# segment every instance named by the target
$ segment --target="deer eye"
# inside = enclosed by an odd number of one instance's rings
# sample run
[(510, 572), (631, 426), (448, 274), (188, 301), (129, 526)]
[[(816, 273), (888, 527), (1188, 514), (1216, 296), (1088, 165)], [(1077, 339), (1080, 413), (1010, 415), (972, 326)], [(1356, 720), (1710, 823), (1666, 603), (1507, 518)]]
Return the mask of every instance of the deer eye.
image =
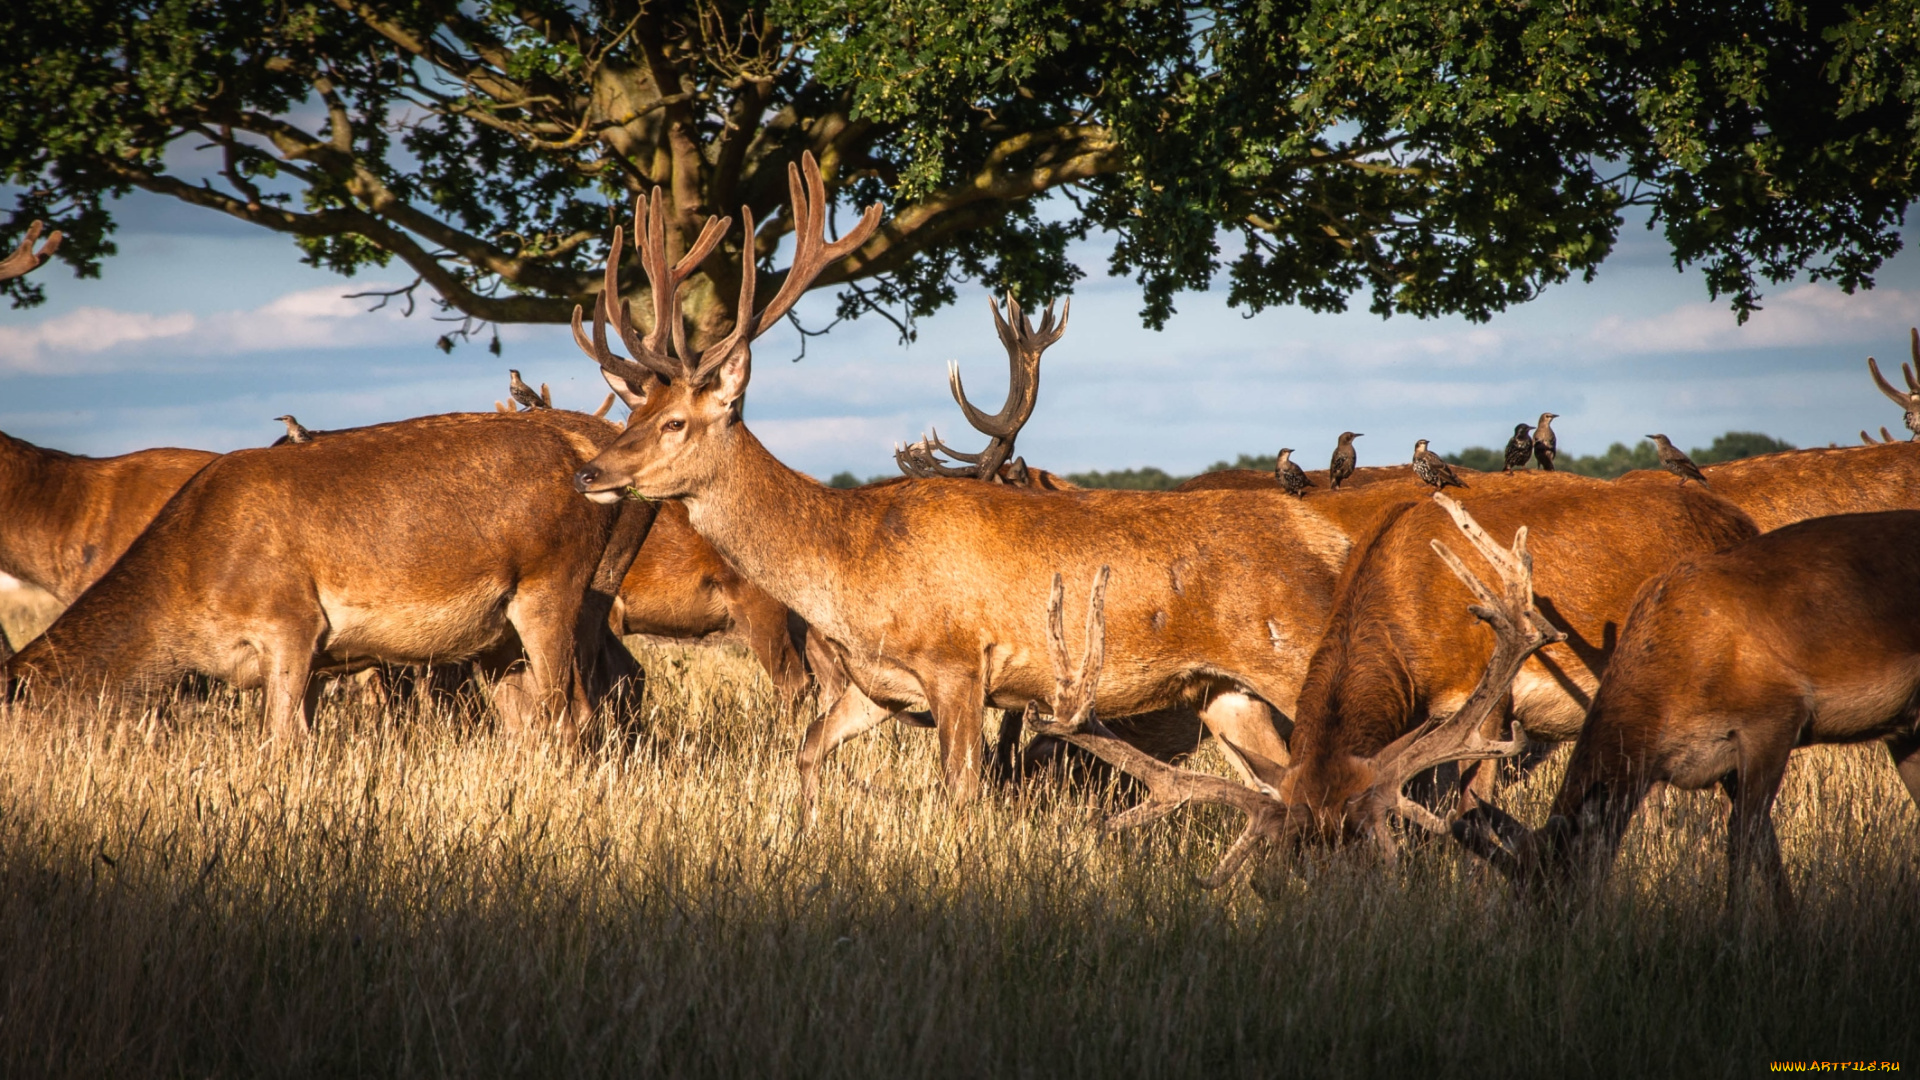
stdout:
[(670, 419), (662, 424), (662, 430), (666, 432), (675, 432), (683, 430), (685, 426), (684, 421), (680, 419)]

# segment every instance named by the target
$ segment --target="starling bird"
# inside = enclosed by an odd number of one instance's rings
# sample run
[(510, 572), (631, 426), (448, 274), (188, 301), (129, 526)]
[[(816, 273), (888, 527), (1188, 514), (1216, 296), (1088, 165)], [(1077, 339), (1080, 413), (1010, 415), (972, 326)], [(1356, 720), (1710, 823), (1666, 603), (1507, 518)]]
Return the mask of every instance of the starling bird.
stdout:
[(519, 370), (510, 369), (510, 396), (525, 409), (551, 408), (550, 402), (544, 393), (537, 393), (523, 381)]
[(1434, 487), (1437, 492), (1449, 486), (1467, 487), (1457, 477), (1448, 463), (1428, 449), (1428, 439), (1419, 439), (1415, 445), (1412, 466), (1415, 475), (1423, 482)]
[(1330, 489), (1338, 490), (1342, 481), (1353, 474), (1357, 458), (1352, 442), (1353, 438), (1362, 437), (1364, 433), (1344, 432), (1339, 436), (1338, 444), (1332, 456), (1329, 467)]
[(1533, 452), (1535, 460), (1544, 471), (1554, 471), (1554, 462), (1557, 452), (1557, 440), (1550, 426), (1551, 421), (1558, 418), (1558, 414), (1547, 412), (1541, 414), (1533, 435)]
[(1534, 442), (1529, 433), (1531, 427), (1524, 423), (1516, 424), (1513, 436), (1506, 445), (1504, 452), (1505, 472), (1511, 473), (1516, 467), (1524, 469), (1532, 455)]
[(1275, 469), (1276, 480), (1284, 490), (1297, 497), (1303, 497), (1306, 489), (1314, 485), (1297, 463), (1291, 461), (1292, 448), (1282, 448), (1278, 453)]
[(1706, 485), (1707, 482), (1700, 470), (1685, 453), (1674, 447), (1663, 433), (1645, 436), (1654, 441), (1661, 466), (1681, 478), (1683, 484), (1690, 479)]
[(293, 415), (284, 415), (274, 418), (285, 423), (287, 430), (285, 436), (273, 445), (279, 445), (284, 443), (299, 444), (306, 443), (312, 440), (312, 436), (309, 430), (303, 427)]

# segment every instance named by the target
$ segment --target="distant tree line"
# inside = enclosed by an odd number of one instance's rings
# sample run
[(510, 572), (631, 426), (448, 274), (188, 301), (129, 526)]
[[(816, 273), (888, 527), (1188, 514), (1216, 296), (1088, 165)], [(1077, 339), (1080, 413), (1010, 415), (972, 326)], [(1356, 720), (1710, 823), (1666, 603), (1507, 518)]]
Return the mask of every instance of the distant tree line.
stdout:
[[(1560, 470), (1609, 480), (1632, 470), (1659, 468), (1652, 443), (1643, 439), (1630, 447), (1621, 441), (1613, 443), (1601, 454), (1578, 456), (1563, 453), (1556, 463)], [(1708, 447), (1695, 447), (1688, 453), (1697, 464), (1707, 465), (1796, 448), (1792, 443), (1762, 433), (1730, 431), (1715, 438)], [(1169, 473), (1157, 467), (1147, 467), (1066, 474), (1068, 481), (1085, 488), (1170, 490), (1191, 477)], [(1483, 471), (1497, 471), (1504, 467), (1501, 450), (1473, 445), (1455, 453), (1443, 455), (1449, 463)], [(1232, 461), (1218, 460), (1202, 472), (1232, 469), (1272, 470), (1272, 455), (1242, 454)], [(833, 488), (854, 488), (863, 483), (853, 472), (841, 471), (827, 482)], [(869, 478), (868, 482), (888, 478), (883, 475)], [(1381, 464), (1362, 458), (1362, 464)]]

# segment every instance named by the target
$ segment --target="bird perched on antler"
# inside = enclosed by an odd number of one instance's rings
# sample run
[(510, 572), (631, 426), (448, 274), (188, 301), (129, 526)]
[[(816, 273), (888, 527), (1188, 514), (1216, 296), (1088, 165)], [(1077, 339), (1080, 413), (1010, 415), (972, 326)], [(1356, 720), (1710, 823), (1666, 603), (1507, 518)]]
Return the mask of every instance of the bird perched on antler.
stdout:
[(1519, 423), (1515, 427), (1513, 435), (1507, 443), (1504, 450), (1504, 471), (1510, 473), (1516, 468), (1524, 469), (1532, 456), (1534, 441), (1530, 435), (1530, 425)]
[(1275, 466), (1275, 477), (1280, 486), (1291, 495), (1302, 498), (1306, 489), (1314, 485), (1299, 465), (1291, 460), (1292, 448), (1282, 448), (1278, 453)]
[(1551, 421), (1558, 418), (1558, 414), (1542, 412), (1532, 435), (1534, 459), (1544, 471), (1554, 471), (1554, 461), (1557, 454), (1557, 439), (1551, 428)]
[(1694, 462), (1684, 453), (1672, 445), (1668, 437), (1663, 434), (1652, 434), (1645, 437), (1653, 440), (1661, 467), (1681, 478), (1683, 484), (1688, 480), (1694, 480), (1706, 485), (1706, 479)]
[(547, 385), (543, 383), (537, 393), (523, 381), (520, 371), (509, 368), (509, 386), (510, 396), (526, 410), (551, 408), (551, 396)]
[(1412, 462), (1413, 471), (1418, 478), (1438, 491), (1450, 486), (1466, 487), (1446, 461), (1428, 449), (1429, 440), (1421, 439), (1416, 442)]
[(302, 426), (292, 414), (277, 416), (275, 419), (282, 422), (286, 425), (286, 434), (280, 442), (294, 444), (303, 444), (312, 441), (312, 435), (310, 431)]
[(1920, 377), (1916, 377), (1920, 369), (1920, 328), (1912, 328), (1910, 332), (1910, 347), (1913, 357), (1912, 365), (1902, 363), (1901, 370), (1909, 390), (1904, 393), (1892, 386), (1881, 374), (1873, 357), (1868, 358), (1869, 368), (1876, 385), (1889, 398), (1904, 409), (1904, 425), (1912, 434), (1910, 441), (1920, 441)]
[(1329, 467), (1330, 489), (1338, 490), (1342, 481), (1353, 474), (1357, 461), (1357, 455), (1352, 440), (1365, 434), (1348, 431), (1341, 434), (1336, 448), (1332, 455)]

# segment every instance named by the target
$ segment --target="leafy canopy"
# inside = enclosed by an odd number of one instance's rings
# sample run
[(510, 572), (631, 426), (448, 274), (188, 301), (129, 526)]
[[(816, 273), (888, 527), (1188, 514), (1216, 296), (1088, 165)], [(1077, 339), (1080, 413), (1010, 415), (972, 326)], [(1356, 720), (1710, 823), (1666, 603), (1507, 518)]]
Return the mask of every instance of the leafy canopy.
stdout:
[[(1180, 292), (1226, 277), (1234, 304), (1339, 310), (1361, 293), (1374, 312), (1483, 317), (1600, 265), (1631, 207), (1644, 208), (1679, 264), (1698, 264), (1741, 316), (1759, 303), (1761, 284), (1802, 272), (1861, 288), (1894, 250), (1914, 186), (1920, 95), (1920, 0), (1850, 6), (1751, 1), (1275, 0), (1207, 5), (1103, 0), (572, 0), (13, 0), (0, 13), (10, 57), (0, 88), (0, 167), (14, 186), (13, 232), (40, 216), (69, 234), (59, 256), (87, 276), (112, 252), (112, 199), (139, 187), (290, 235), (307, 261), (349, 274), (398, 262), (415, 278), (391, 297), (411, 305), (419, 285), (465, 322), (561, 322), (598, 290), (611, 210), (657, 184), (671, 197), (671, 246), (682, 251), (707, 214), (757, 213), (752, 255), (770, 267), (787, 231), (785, 165), (807, 149), (820, 158), (838, 209), (885, 199), (890, 224), (817, 282), (839, 290), (842, 317), (881, 311), (910, 333), (912, 320), (952, 300), (957, 279), (977, 279), (1043, 301), (1073, 286), (1067, 243), (1098, 227), (1114, 235), (1113, 269), (1142, 283), (1144, 320), (1161, 326)], [(727, 330), (742, 238), (736, 231), (689, 285), (687, 308), (696, 340)], [(4, 285), (17, 304), (40, 299), (33, 277)], [(1043, 214), (1037, 196), (1066, 196)]]

